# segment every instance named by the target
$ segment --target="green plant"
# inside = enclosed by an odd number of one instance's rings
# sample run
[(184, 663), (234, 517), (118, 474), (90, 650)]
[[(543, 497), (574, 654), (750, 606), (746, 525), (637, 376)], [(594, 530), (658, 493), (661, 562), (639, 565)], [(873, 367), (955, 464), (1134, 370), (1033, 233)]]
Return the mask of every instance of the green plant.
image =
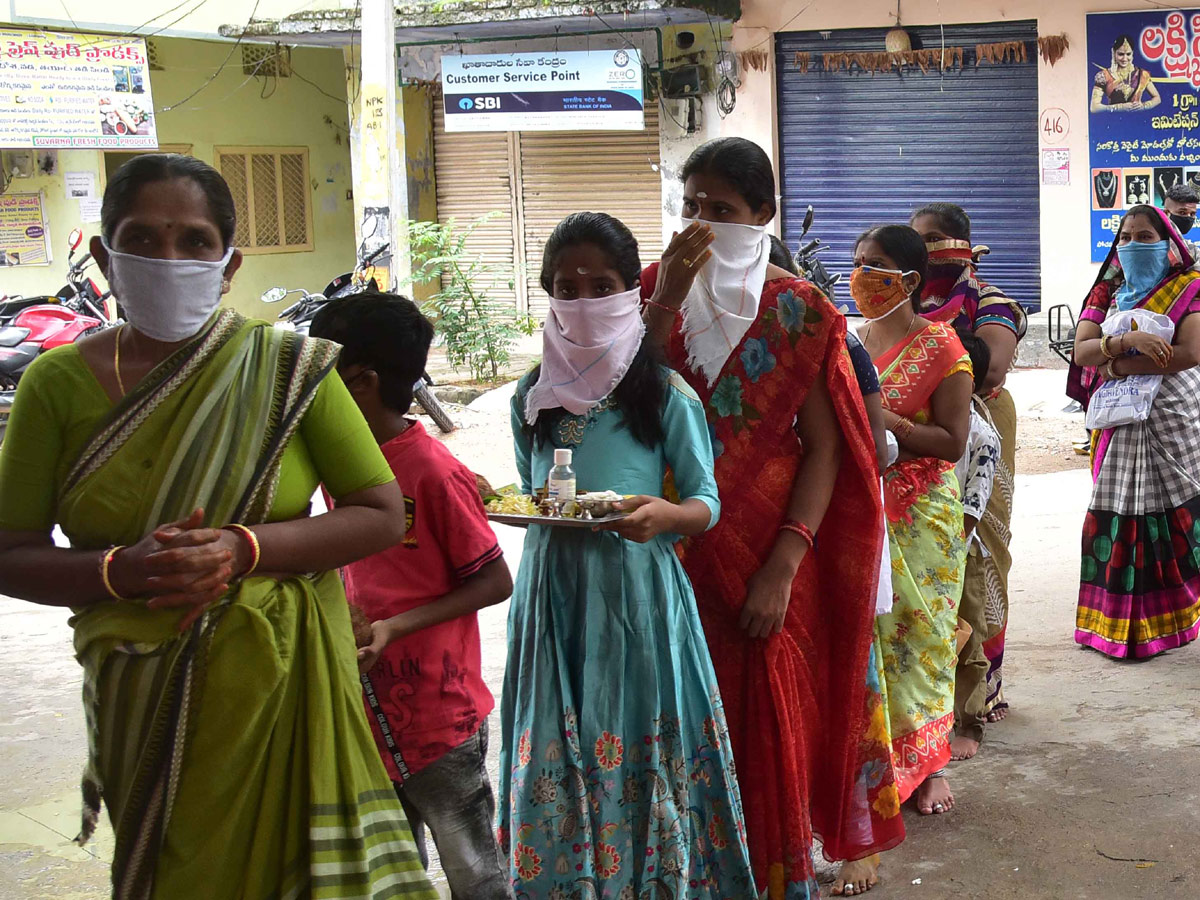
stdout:
[(414, 221), (407, 223), (412, 259), (412, 275), (409, 281), (414, 283), (437, 282), (440, 288), (423, 306), (423, 310), (432, 320), (444, 344), (449, 362), (456, 369), (468, 369), (475, 380), (495, 379), (510, 360), (512, 348), (520, 335), (531, 335), (537, 326), (534, 320), (491, 298), (488, 292), (500, 283), (514, 284), (515, 273), (508, 267), (486, 262), (466, 248), (467, 241), (474, 230), (491, 218), (490, 214), (460, 228), (453, 218), (445, 223)]

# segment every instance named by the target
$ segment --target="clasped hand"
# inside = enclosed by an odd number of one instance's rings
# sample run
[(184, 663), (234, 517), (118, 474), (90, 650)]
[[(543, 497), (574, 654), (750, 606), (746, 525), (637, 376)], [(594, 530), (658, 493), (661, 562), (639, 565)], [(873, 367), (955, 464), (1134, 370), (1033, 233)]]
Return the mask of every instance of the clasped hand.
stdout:
[(147, 607), (154, 609), (187, 609), (179, 630), (185, 630), (213, 603), (226, 593), (234, 574), (244, 572), (249, 566), (249, 552), (244, 539), (230, 531), (202, 527), (204, 514), (202, 509), (197, 509), (186, 519), (163, 525), (137, 543), (118, 552), (110, 563), (109, 576), (114, 590), (123, 597), (147, 598)]

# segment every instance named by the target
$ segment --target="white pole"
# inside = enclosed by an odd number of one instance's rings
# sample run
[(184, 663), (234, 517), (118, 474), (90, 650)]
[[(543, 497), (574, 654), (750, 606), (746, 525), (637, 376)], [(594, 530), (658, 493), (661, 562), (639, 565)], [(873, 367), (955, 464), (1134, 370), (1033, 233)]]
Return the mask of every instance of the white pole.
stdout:
[(356, 209), (359, 217), (356, 227), (359, 263), (386, 244), (391, 250), (376, 261), (379, 288), (392, 289), (410, 273), (406, 223), (409, 217), (402, 118), (397, 112), (397, 75), (393, 0), (362, 0), (360, 21), (361, 85), (356, 103), (351, 93), (352, 147), (352, 168)]

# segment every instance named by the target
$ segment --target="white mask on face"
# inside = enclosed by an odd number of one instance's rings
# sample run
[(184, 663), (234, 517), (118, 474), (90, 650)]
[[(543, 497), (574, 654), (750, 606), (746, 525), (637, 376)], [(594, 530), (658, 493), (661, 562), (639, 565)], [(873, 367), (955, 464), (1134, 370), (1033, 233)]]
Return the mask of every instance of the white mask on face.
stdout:
[[(702, 373), (710, 386), (715, 382), (727, 361), (757, 317), (760, 297), (764, 284), (770, 249), (770, 239), (765, 226), (704, 221), (713, 231), (714, 239), (709, 246), (713, 256), (699, 271), (683, 305), (683, 328), (689, 368)], [(699, 220), (684, 220), (683, 227)]]
[(132, 327), (152, 339), (165, 342), (179, 342), (196, 335), (212, 315), (220, 303), (224, 273), (234, 251), (231, 246), (220, 261), (157, 259), (117, 252), (104, 240), (102, 244), (110, 257), (106, 275), (113, 293), (121, 304)]

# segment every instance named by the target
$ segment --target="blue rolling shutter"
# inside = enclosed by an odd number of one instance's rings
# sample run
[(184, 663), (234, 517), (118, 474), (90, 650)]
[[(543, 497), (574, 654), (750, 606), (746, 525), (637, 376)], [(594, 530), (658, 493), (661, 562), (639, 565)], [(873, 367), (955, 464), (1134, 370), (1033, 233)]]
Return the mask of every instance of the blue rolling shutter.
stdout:
[[(1039, 177), (1036, 22), (1022, 21), (944, 27), (945, 46), (966, 49), (964, 66), (944, 73), (907, 66), (904, 72), (823, 71), (820, 54), (841, 51), (883, 51), (885, 29), (834, 30), (826, 41), (818, 32), (783, 33), (777, 36), (778, 120), (780, 129), (783, 235), (794, 253), (807, 204), (815, 206), (814, 226), (808, 235), (831, 245), (820, 257), (830, 270), (844, 274), (835, 300), (849, 305), (848, 278), (855, 238), (868, 226), (907, 222), (912, 208), (933, 201), (955, 202), (966, 209), (972, 220), (972, 241), (991, 247), (979, 274), (1030, 309), (1040, 309)], [(1027, 62), (975, 65), (975, 44), (1018, 40), (1026, 42)], [(907, 27), (916, 47), (940, 48), (942, 38), (938, 27)], [(803, 73), (794, 60), (797, 52), (812, 54), (808, 73)], [(1076, 160), (1076, 178), (1083, 169), (1087, 161)]]

